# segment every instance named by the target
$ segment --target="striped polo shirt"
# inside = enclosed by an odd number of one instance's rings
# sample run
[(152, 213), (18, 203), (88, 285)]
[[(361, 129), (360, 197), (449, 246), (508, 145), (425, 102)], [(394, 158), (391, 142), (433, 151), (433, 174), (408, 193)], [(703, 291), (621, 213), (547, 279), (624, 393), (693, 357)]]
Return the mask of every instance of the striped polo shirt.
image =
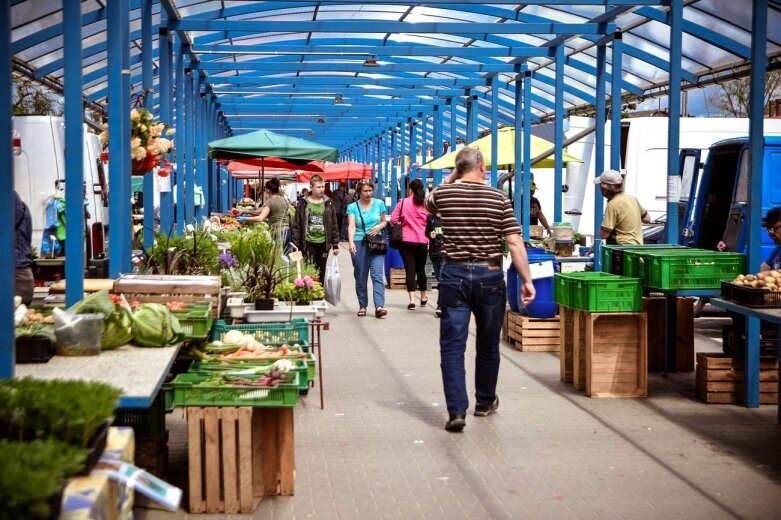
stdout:
[(429, 194), (426, 201), (426, 206), (430, 213), (441, 215), (443, 239), (443, 257), (447, 260), (454, 262), (501, 259), (503, 255), (501, 237), (521, 232), (509, 200), (501, 191), (480, 183), (466, 182), (440, 185)]

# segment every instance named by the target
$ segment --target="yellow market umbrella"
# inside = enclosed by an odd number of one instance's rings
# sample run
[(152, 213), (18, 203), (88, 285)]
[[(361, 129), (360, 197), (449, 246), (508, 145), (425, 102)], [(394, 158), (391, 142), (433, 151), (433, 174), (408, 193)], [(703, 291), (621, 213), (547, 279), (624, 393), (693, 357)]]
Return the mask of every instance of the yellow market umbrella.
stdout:
[[(498, 169), (507, 169), (515, 166), (515, 129), (511, 127), (505, 127), (498, 130)], [(490, 168), (493, 162), (491, 155), (491, 144), (493, 135), (489, 134), (466, 146), (479, 148), (483, 155), (486, 169)], [(421, 166), (422, 169), (454, 169), (456, 150)], [(532, 159), (552, 149), (554, 144), (544, 139), (531, 135), (531, 151), (530, 155)], [(536, 168), (554, 168), (554, 156), (552, 155), (532, 166)], [(563, 163), (574, 162), (584, 162), (580, 159), (565, 152), (563, 152)]]

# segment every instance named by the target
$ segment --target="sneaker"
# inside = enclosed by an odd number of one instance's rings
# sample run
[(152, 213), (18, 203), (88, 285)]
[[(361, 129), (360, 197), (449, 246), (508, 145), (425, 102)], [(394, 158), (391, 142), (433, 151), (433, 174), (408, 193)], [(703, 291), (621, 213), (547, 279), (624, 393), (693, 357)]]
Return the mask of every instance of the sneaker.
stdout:
[(465, 416), (459, 414), (457, 415), (450, 415), (448, 421), (446, 422), (445, 429), (450, 432), (461, 432), (465, 426)]
[(499, 400), (498, 395), (495, 400), (491, 403), (477, 403), (475, 407), (474, 415), (480, 417), (487, 416), (495, 412), (498, 408), (499, 404)]
[(377, 307), (375, 311), (375, 316), (378, 318), (382, 318), (386, 316), (387, 314), (387, 310), (382, 307)]
[(437, 318), (441, 318), (442, 312), (440, 308), (437, 308), (435, 311), (435, 317)]

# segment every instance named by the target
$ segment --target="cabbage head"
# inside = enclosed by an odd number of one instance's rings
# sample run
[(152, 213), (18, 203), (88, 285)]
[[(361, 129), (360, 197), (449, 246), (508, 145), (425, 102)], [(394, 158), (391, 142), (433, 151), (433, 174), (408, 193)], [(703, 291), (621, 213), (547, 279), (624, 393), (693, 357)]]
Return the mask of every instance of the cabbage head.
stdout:
[(147, 303), (140, 306), (132, 315), (132, 331), (134, 343), (140, 346), (153, 347), (163, 347), (176, 344), (183, 340), (184, 336), (178, 320), (165, 305), (153, 303)]
[(99, 313), (104, 315), (104, 328), (101, 338), (101, 349), (106, 350), (111, 350), (126, 344), (132, 340), (131, 319), (130, 313), (125, 307), (114, 303), (107, 290), (101, 290), (86, 297), (72, 306), (68, 311), (79, 314), (94, 314)]

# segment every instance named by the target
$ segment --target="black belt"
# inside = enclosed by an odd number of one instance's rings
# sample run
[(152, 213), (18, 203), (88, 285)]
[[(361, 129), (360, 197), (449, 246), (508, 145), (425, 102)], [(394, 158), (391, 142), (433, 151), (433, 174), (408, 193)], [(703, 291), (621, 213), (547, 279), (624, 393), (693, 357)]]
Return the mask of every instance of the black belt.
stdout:
[(444, 259), (444, 263), (450, 265), (463, 265), (467, 266), (496, 267), (502, 267), (502, 259), (496, 258), (498, 259), (487, 259), (465, 260), (456, 260)]

